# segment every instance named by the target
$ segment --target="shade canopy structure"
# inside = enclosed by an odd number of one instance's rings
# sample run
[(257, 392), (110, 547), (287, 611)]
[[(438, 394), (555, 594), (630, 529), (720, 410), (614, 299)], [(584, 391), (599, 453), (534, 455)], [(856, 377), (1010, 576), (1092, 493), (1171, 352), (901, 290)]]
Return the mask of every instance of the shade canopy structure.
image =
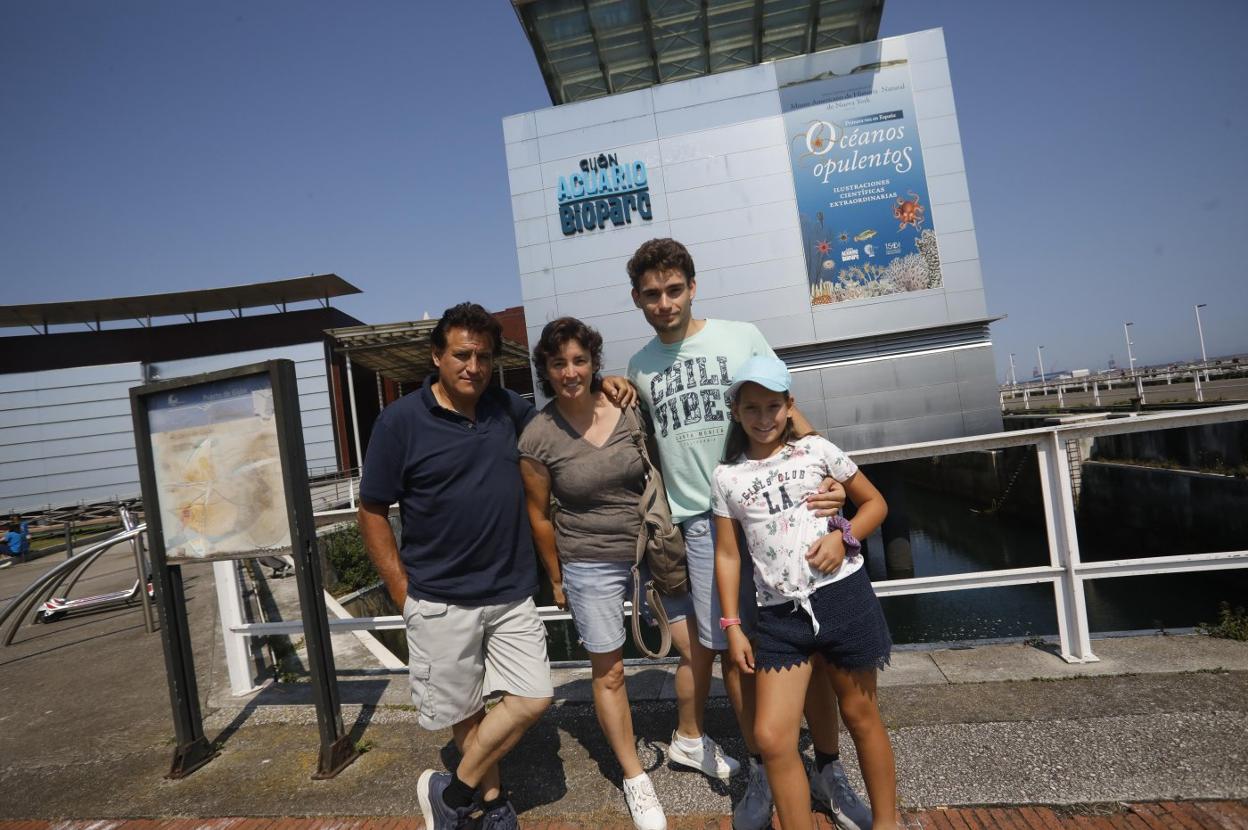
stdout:
[[(405, 384), (419, 384), (430, 372), (432, 365), (429, 335), (439, 320), (423, 320), (377, 325), (363, 325), (330, 329), (325, 332), (334, 342), (334, 350), (349, 357), (350, 361), (383, 377)], [(502, 353), (496, 361), (496, 368), (503, 369), (529, 366), (529, 356), (523, 345), (504, 338)]]
[(49, 325), (84, 324), (98, 328), (103, 322), (131, 320), (147, 325), (156, 317), (182, 316), (194, 322), (200, 313), (227, 311), (241, 316), (243, 309), (272, 306), (284, 312), (288, 303), (318, 301), (327, 307), (331, 298), (360, 293), (360, 289), (335, 274), (323, 274), (250, 284), (209, 289), (101, 299), (22, 305), (0, 306), (0, 327), (30, 327), (46, 332)]
[(532, 47), (553, 103), (557, 105), (640, 89), (658, 84), (738, 69), (769, 61), (877, 39), (884, 0), (511, 0)]

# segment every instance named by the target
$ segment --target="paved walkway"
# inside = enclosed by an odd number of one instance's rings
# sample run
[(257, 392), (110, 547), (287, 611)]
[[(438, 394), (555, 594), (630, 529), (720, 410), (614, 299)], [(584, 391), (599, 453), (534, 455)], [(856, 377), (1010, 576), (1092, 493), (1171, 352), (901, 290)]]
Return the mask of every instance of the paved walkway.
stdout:
[[(1248, 826), (1248, 801), (1200, 801), (1086, 805), (1070, 808), (1054, 808), (1045, 806), (944, 808), (904, 813), (903, 820), (908, 830), (1206, 830), (1245, 830)], [(61, 821), (0, 821), (0, 830), (423, 830), (423, 820), (407, 817), (344, 817), (325, 818), (256, 818), (87, 820)], [(632, 830), (631, 822), (584, 823), (555, 820), (521, 820), (522, 830)], [(727, 817), (685, 816), (669, 821), (669, 830), (730, 830), (732, 824)], [(816, 822), (816, 830), (830, 830), (834, 826), (820, 814)]]
[[(320, 816), (291, 826), (297, 830), (334, 830), (354, 820), (334, 816), (404, 816), (366, 820), (388, 830), (415, 830), (414, 782), (422, 769), (454, 763), (449, 731), (427, 733), (416, 725), (403, 674), (354, 664), (337, 648), (344, 725), (365, 754), (333, 780), (313, 781), (318, 733), (308, 684), (296, 676), (240, 699), (228, 694), (210, 568), (183, 567), (206, 735), (220, 747), (220, 756), (182, 781), (164, 779), (173, 750), (169, 703), (159, 636), (144, 633), (139, 609), (115, 609), (22, 629), (13, 645), (0, 651), (0, 830), (86, 830), (90, 822), (59, 822), (64, 818), (98, 819), (92, 830), (212, 830), (220, 819), (130, 825), (127, 818), (170, 816), (267, 816), (237, 830), (283, 830), (289, 816)], [(1071, 667), (1042, 648), (1017, 644), (899, 653), (881, 688), (881, 706), (897, 753), (900, 800), (914, 827), (944, 830), (1052, 830), (1096, 824), (1145, 830), (1247, 829), (1241, 805), (1211, 807), (1203, 803), (1248, 799), (1248, 644), (1189, 635), (1094, 640), (1101, 663)], [(558, 673), (558, 703), (507, 758), (502, 768), (525, 827), (628, 827), (619, 771), (597, 725), (583, 670)], [(745, 786), (741, 776), (725, 785), (667, 765), (665, 749), (675, 720), (667, 665), (642, 664), (629, 671), (639, 749), (674, 828), (719, 827)], [(77, 591), (94, 594), (129, 584), (134, 577), (125, 550), (93, 570)], [(743, 750), (729, 705), (719, 696), (708, 703), (707, 731), (738, 757)], [(0, 571), (0, 603), (8, 600), (49, 563), (30, 562)], [(1201, 801), (1200, 806), (1141, 806), (1126, 813), (1077, 805)], [(861, 792), (852, 745), (846, 735), (841, 745), (849, 774)], [(1073, 806), (1017, 811), (1006, 809), (1028, 804)]]

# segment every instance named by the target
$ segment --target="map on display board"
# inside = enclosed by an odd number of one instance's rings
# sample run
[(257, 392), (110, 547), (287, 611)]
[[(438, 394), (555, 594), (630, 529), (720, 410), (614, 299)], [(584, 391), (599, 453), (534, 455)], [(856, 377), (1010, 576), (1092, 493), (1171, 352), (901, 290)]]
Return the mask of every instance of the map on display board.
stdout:
[(813, 306), (941, 287), (941, 269), (916, 120), (909, 66), (905, 60), (869, 64), (842, 75), (832, 73), (785, 87), (780, 91)]
[(166, 557), (170, 561), (222, 559), (284, 552), (291, 547), (289, 523), (270, 376), (262, 374), (210, 382), (152, 396), (148, 408), (153, 462)]

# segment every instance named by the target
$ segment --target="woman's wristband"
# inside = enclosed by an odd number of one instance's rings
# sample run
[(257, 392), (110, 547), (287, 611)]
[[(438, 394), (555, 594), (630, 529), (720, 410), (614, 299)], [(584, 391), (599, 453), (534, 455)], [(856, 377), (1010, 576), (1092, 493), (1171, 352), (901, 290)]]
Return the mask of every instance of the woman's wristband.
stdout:
[(721, 617), (719, 623), (721, 630), (726, 630), (732, 626), (740, 626), (742, 623), (741, 619), (737, 617)]

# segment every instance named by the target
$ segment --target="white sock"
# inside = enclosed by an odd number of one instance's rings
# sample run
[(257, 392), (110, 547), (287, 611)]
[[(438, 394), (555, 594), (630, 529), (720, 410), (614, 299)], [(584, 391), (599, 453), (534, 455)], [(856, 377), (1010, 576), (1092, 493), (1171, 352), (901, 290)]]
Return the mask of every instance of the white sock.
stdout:
[(643, 772), (632, 778), (625, 779), (623, 783), (637, 783), (648, 777), (646, 773)]
[(693, 738), (687, 737), (676, 731), (675, 736), (676, 742), (684, 749), (692, 751), (702, 748), (702, 737)]

